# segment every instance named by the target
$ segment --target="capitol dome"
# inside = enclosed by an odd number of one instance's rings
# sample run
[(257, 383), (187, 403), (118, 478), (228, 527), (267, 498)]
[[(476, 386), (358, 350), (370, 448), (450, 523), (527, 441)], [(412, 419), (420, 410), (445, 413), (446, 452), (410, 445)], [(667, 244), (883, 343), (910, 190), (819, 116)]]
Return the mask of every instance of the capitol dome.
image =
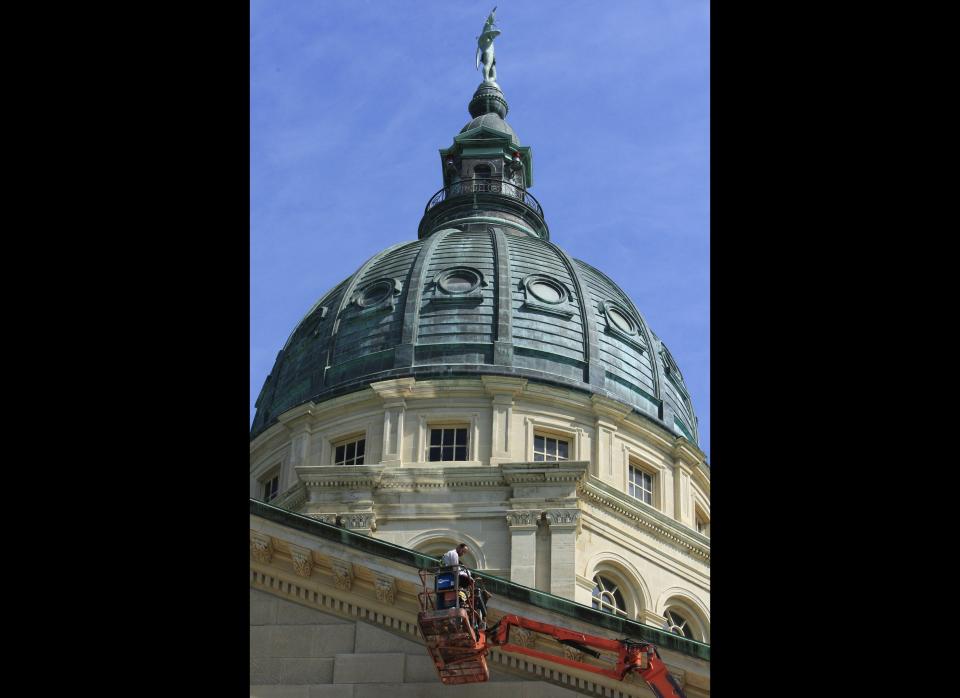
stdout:
[(440, 151), (444, 185), (428, 202), (415, 241), (402, 242), (377, 254), (318, 300), (290, 335), (260, 393), (251, 438), (263, 432), (285, 412), (297, 406), (364, 389), (373, 382), (403, 377), (436, 378), (493, 375), (513, 376), (613, 399), (697, 444), (697, 421), (681, 373), (666, 346), (653, 332), (629, 296), (605, 274), (551, 242), (542, 207), (528, 190), (532, 183), (531, 153), (503, 118), (508, 108), (499, 87), (483, 84), (469, 106), (474, 118), (455, 136), (453, 145)]

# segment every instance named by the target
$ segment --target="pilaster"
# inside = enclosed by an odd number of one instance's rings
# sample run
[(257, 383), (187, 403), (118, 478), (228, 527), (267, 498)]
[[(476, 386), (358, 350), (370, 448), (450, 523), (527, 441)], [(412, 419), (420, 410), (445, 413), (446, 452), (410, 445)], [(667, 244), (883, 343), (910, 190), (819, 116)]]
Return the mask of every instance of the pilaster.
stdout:
[(490, 464), (494, 465), (514, 460), (511, 453), (516, 437), (512, 434), (511, 427), (513, 415), (513, 408), (515, 397), (521, 393), (526, 385), (527, 379), (509, 378), (494, 376), (480, 376), (486, 392), (491, 395), (492, 438)]
[(691, 470), (681, 459), (675, 459), (673, 472), (674, 492), (674, 518), (678, 521), (694, 528), (693, 514), (691, 504), (692, 497), (690, 487)]
[(551, 548), (551, 556), (550, 593), (571, 600), (576, 600), (576, 581), (575, 562), (576, 538), (579, 530), (580, 512), (578, 508), (567, 508), (546, 510), (546, 519), (550, 526)]
[(590, 473), (607, 481), (613, 481), (615, 477), (614, 448), (614, 435), (618, 428), (617, 424), (629, 413), (630, 409), (620, 403), (600, 396), (594, 395), (591, 400), (595, 417), (595, 427), (594, 450)]
[(535, 509), (507, 511), (506, 518), (511, 540), (511, 558), (510, 581), (535, 589), (536, 577), (536, 536), (540, 511)]
[(404, 419), (406, 405), (405, 398), (411, 394), (416, 380), (412, 378), (404, 378), (374, 383), (370, 386), (383, 401), (384, 413), (381, 464), (391, 466), (401, 466), (403, 449)]

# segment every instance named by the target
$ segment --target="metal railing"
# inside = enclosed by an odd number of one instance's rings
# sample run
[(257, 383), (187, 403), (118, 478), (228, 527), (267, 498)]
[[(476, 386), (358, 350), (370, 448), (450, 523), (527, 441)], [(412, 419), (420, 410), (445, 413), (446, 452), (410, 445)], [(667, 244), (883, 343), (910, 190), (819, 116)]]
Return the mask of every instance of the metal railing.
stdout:
[(479, 193), (490, 193), (508, 196), (523, 203), (532, 209), (542, 218), (544, 214), (538, 200), (524, 188), (502, 180), (491, 178), (474, 178), (456, 182), (443, 188), (431, 197), (426, 206), (424, 213), (446, 200), (461, 196)]

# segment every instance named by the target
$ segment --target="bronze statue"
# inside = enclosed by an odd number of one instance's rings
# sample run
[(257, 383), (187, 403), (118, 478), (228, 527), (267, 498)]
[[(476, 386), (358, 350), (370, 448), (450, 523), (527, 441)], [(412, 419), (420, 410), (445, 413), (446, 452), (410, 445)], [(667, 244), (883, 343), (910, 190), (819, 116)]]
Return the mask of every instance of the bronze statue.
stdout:
[(486, 20), (482, 33), (478, 38), (478, 46), (476, 56), (476, 66), (478, 70), (483, 64), (483, 82), (496, 84), (496, 65), (493, 42), (495, 38), (501, 34), (500, 30), (494, 28), (494, 18), (496, 7), (495, 6)]

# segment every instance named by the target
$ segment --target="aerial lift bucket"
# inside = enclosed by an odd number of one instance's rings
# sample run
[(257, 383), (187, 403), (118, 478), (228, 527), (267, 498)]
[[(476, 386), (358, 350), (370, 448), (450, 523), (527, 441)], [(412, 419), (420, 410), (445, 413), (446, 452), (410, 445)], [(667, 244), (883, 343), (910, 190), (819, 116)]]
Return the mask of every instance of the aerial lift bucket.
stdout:
[[(443, 684), (459, 684), (489, 681), (489, 671), (486, 660), (485, 633), (478, 628), (478, 615), (473, 606), (473, 599), (469, 598), (467, 607), (458, 607), (459, 577), (456, 571), (432, 570), (421, 570), (424, 589), (419, 596), (421, 610), (418, 616), (419, 630)], [(426, 578), (429, 574), (434, 576), (433, 590), (428, 590)]]

